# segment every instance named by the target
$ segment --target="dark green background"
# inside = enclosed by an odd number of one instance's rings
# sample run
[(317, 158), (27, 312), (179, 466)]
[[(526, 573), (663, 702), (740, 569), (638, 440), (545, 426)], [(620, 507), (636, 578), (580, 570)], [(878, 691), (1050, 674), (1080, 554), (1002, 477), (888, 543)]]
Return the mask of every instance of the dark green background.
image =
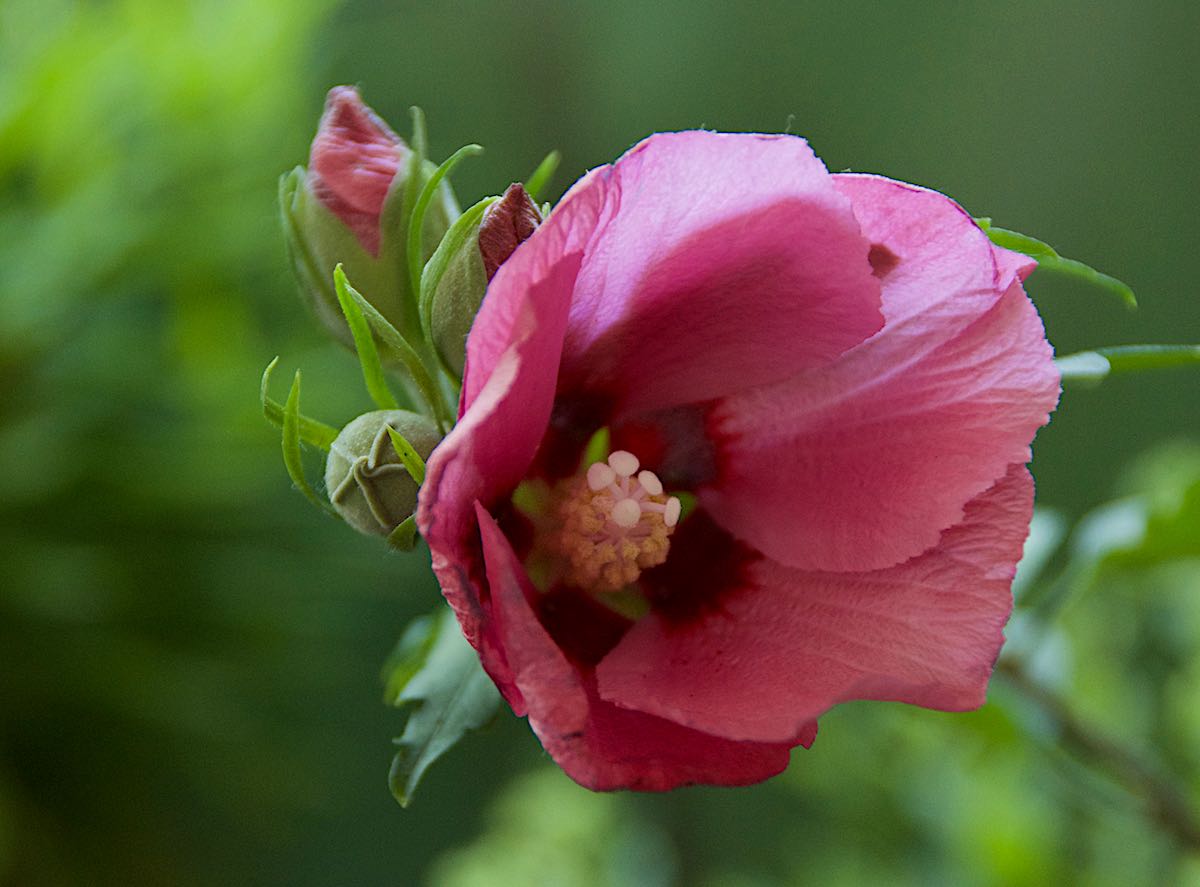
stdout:
[[(305, 159), (326, 87), (349, 81), (402, 133), (410, 103), (425, 108), (435, 157), (477, 140), (488, 153), (463, 165), (455, 186), (466, 203), (525, 176), (551, 146), (564, 153), (557, 189), (656, 129), (791, 130), (807, 137), (830, 168), (879, 172), (946, 191), (973, 213), (1036, 236), (1131, 283), (1143, 305), (1132, 314), (1101, 292), (1040, 275), (1029, 285), (1058, 351), (1139, 341), (1200, 341), (1200, 306), (1195, 279), (1200, 130), (1200, 6), (1194, 3), (902, 3), (486, 2), (461, 4), (260, 0), (0, 1), (0, 807), (0, 884), (101, 884), (678, 884), (682, 885), (1159, 883), (1200, 878), (1200, 864), (1146, 822), (1136, 797), (1065, 758), (1048, 728), (999, 682), (984, 711), (955, 717), (884, 705), (851, 705), (823, 720), (821, 739), (777, 781), (745, 791), (689, 790), (662, 797), (590, 796), (557, 774), (523, 724), (508, 716), (437, 764), (408, 811), (389, 798), (384, 777), (403, 715), (381, 705), (377, 670), (407, 619), (437, 599), (421, 556), (405, 561), (322, 516), (288, 488), (275, 434), (256, 411), (257, 375), (272, 356), (305, 370), (306, 411), (338, 425), (369, 406), (350, 357), (326, 341), (298, 304), (275, 221), (276, 176)], [(1045, 630), (1040, 655), (1085, 716), (1196, 783), (1200, 737), (1200, 575), (1194, 559), (1100, 583)], [(1123, 465), (1168, 438), (1200, 438), (1198, 372), (1179, 370), (1072, 391), (1035, 446), (1039, 502), (1073, 518), (1122, 491)]]

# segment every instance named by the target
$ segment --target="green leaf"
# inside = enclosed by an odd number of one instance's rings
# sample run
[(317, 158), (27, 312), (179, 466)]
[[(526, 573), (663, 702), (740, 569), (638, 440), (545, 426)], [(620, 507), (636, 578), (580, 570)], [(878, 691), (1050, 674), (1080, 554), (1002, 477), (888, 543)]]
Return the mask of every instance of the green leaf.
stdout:
[[(338, 434), (338, 430), (321, 422), (299, 415), (299, 436), (304, 442), (328, 452)], [(264, 370), (260, 386), (260, 400), (265, 417), (278, 427), (282, 427), (284, 422), (284, 407), (268, 396), (270, 377), (279, 361), (279, 357), (275, 357)]]
[(1185, 443), (1165, 446), (1143, 457), (1130, 475), (1138, 479), (1132, 494), (1100, 506), (1087, 513), (1071, 532), (1068, 561), (1057, 580), (1031, 587), (1023, 603), (1034, 606), (1045, 620), (1069, 600), (1095, 586), (1109, 571), (1143, 571), (1176, 561), (1200, 558), (1200, 448)]
[(400, 696), (405, 687), (423, 666), (438, 635), (438, 630), (442, 623), (438, 619), (440, 613), (436, 612), (412, 619), (385, 663), (381, 674), (384, 684), (384, 699), (386, 704), (396, 706), (401, 704)]
[(407, 258), (412, 292), (418, 295), (421, 291), (422, 253), (421, 249), (425, 215), (438, 187), (450, 172), (466, 157), (481, 154), (484, 148), (476, 144), (470, 144), (462, 147), (441, 164), (426, 183), (418, 198), (411, 215), (407, 235)]
[(362, 370), (365, 385), (372, 399), (379, 408), (385, 410), (398, 409), (399, 405), (389, 389), (371, 330), (357, 302), (350, 294), (352, 290), (360, 301), (367, 301), (348, 282), (341, 263), (334, 268), (334, 281), (337, 298), (352, 335)]
[(282, 433), (282, 449), (285, 466), (291, 479), (298, 489), (315, 505), (333, 514), (330, 505), (316, 494), (305, 478), (301, 455), (299, 410), (301, 374), (297, 369), (283, 412)]
[(425, 338), (436, 351), (433, 341), (432, 326), (433, 300), (437, 287), (451, 260), (474, 233), (486, 209), (501, 198), (488, 196), (467, 209), (450, 227), (430, 259), (425, 265), (421, 275), (419, 311), (422, 328)]
[(1136, 309), (1138, 303), (1133, 290), (1125, 283), (1076, 260), (1063, 257), (1047, 243), (1018, 232), (993, 226), (989, 217), (974, 219), (991, 241), (997, 245), (1031, 257), (1038, 261), (1039, 269), (1072, 277), (1097, 286), (1112, 293), (1122, 300), (1129, 309)]
[(1055, 362), (1065, 384), (1078, 383), (1098, 383), (1112, 374), (1196, 365), (1200, 365), (1200, 345), (1131, 345), (1101, 348), (1057, 358)]
[(425, 462), (404, 436), (391, 426), (385, 426), (395, 451), (405, 469), (418, 487), (423, 483), (425, 476)]
[(418, 669), (415, 665), (415, 656), (408, 661), (407, 668), (412, 674), (394, 696), (394, 705), (415, 704), (402, 735), (395, 741), (398, 747), (389, 776), (390, 789), (402, 806), (407, 806), (428, 766), (457, 743), (468, 732), (480, 728), (492, 718), (501, 700), (500, 694), (481, 666), (477, 654), (464, 637), (452, 612), (446, 607), (439, 616), (435, 637)]
[(541, 193), (551, 180), (558, 167), (562, 157), (558, 150), (551, 150), (526, 180), (524, 187), (531, 200), (536, 203)]

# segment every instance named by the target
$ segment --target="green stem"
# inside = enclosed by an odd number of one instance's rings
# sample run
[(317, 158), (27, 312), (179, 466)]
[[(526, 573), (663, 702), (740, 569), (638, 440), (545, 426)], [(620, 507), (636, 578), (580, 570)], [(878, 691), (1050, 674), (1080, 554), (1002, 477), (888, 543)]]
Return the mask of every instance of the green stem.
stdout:
[(1200, 850), (1200, 819), (1189, 798), (1177, 786), (1183, 783), (1181, 779), (1144, 760), (1136, 753), (1078, 718), (1063, 699), (1033, 679), (1020, 664), (1009, 660), (1002, 660), (997, 667), (997, 673), (1003, 676), (1013, 688), (1036, 705), (1054, 722), (1064, 748), (1083, 762), (1112, 777), (1145, 803), (1147, 815), (1189, 850)]

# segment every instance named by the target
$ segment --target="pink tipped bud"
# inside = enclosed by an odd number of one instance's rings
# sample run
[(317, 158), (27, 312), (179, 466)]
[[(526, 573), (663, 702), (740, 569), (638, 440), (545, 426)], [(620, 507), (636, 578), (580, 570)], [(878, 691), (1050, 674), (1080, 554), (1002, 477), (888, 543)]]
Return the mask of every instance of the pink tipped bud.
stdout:
[(500, 201), (492, 205), (485, 214), (480, 227), (478, 241), (486, 275), (489, 282), (500, 267), (522, 242), (530, 237), (541, 221), (541, 214), (521, 184), (512, 184), (506, 191)]
[(458, 250), (449, 259), (432, 297), (431, 329), (433, 342), (447, 367), (461, 376), (465, 362), (465, 343), (490, 281), (521, 243), (532, 235), (543, 217), (520, 183), (513, 184), (483, 212), (474, 236), (467, 236)]
[(373, 256), (378, 256), (381, 242), (380, 221), (385, 200), (392, 182), (407, 160), (409, 150), (401, 138), (363, 102), (355, 87), (340, 86), (329, 90), (324, 111), (311, 151), (308, 176), (310, 188), (319, 201), (324, 205), (354, 233), (363, 248)]

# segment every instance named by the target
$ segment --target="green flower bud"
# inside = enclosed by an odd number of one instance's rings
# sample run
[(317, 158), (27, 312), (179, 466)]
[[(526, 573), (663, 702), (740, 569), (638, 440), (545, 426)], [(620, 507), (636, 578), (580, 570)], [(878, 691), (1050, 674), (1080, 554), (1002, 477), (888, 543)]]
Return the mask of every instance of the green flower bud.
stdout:
[(389, 426), (404, 437), (422, 459), (427, 458), (441, 438), (435, 423), (427, 417), (404, 410), (382, 410), (361, 415), (344, 427), (332, 444), (326, 462), (325, 481), (331, 503), (346, 522), (364, 534), (386, 536), (415, 511), (419, 486), (398, 457), (387, 430)]
[(520, 184), (512, 184), (502, 197), (487, 208), (473, 231), (469, 233), (456, 253), (450, 258), (433, 294), (430, 319), (433, 343), (445, 364), (461, 377), (464, 368), (466, 338), (480, 306), (488, 284), (499, 268), (523, 241), (529, 237), (541, 222), (541, 213)]
[[(437, 168), (426, 160), (421, 166), (418, 183), (411, 183), (412, 151), (363, 101), (354, 87), (336, 87), (329, 92), (324, 113), (311, 149), (309, 168), (298, 167), (280, 179), (280, 207), (287, 246), (301, 291), (323, 325), (348, 347), (353, 344), (332, 285), (333, 268), (340, 262), (357, 289), (401, 332), (413, 342), (421, 340), (416, 298), (411, 292), (407, 259), (407, 225), (417, 195)], [(423, 261), (428, 259), (460, 211), (448, 184), (443, 182), (426, 214), (422, 239)]]

